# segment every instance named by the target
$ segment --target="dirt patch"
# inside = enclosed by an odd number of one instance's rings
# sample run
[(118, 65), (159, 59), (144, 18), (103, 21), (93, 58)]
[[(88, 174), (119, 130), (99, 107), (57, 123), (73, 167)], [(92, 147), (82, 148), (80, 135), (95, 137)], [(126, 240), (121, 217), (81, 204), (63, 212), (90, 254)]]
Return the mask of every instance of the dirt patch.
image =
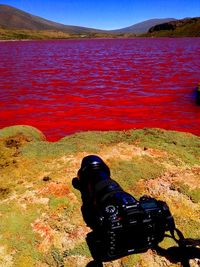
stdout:
[(143, 190), (149, 195), (161, 200), (166, 201), (169, 206), (172, 213), (178, 216), (183, 216), (186, 218), (195, 220), (200, 222), (200, 207), (199, 203), (197, 204), (193, 203), (189, 197), (181, 193), (174, 189), (172, 182), (168, 180), (168, 176), (164, 176), (164, 177), (157, 179), (152, 179), (145, 181), (141, 181), (137, 184), (139, 184), (139, 188), (143, 187)]
[(31, 137), (26, 136), (22, 134), (18, 134), (18, 135), (13, 136), (6, 139), (5, 140), (4, 142), (6, 147), (9, 148), (13, 148), (13, 147), (17, 149), (24, 144), (29, 142), (33, 141)]
[(102, 150), (101, 148), (99, 155), (101, 155), (103, 159), (108, 160), (106, 159), (114, 158), (118, 158), (122, 160), (131, 160), (133, 157), (138, 156), (142, 156), (150, 154), (148, 152), (148, 151), (134, 145), (132, 145), (125, 143), (119, 143), (114, 146), (104, 146)]
[(0, 266), (5, 267), (9, 267), (13, 266), (13, 257), (14, 253), (15, 252), (11, 253), (8, 252), (6, 247), (1, 245), (0, 248)]
[(70, 192), (70, 190), (68, 186), (64, 184), (60, 183), (50, 182), (51, 183), (47, 184), (38, 191), (38, 193), (44, 196), (48, 196), (51, 195), (58, 197), (63, 197), (67, 196)]
[(4, 199), (5, 198), (9, 195), (10, 191), (10, 190), (11, 189), (7, 188), (0, 187), (0, 199)]

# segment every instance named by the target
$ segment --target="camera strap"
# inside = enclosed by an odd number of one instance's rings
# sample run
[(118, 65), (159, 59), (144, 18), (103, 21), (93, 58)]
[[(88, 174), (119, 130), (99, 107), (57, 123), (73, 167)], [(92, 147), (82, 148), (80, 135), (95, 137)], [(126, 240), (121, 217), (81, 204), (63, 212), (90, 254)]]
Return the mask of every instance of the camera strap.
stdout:
[(190, 267), (189, 260), (192, 259), (200, 259), (200, 240), (197, 239), (185, 238), (181, 231), (175, 227), (173, 227), (169, 230), (171, 235), (165, 235), (165, 237), (168, 237), (173, 239), (178, 245), (178, 248), (177, 246), (171, 247), (167, 249), (164, 249), (158, 246), (156, 248), (156, 252), (160, 255), (165, 257), (171, 261), (172, 262), (181, 262), (182, 266), (185, 267)]
[(177, 228), (172, 229), (170, 230), (171, 236), (177, 244), (181, 247), (182, 247), (186, 246), (185, 241), (185, 239), (183, 233)]

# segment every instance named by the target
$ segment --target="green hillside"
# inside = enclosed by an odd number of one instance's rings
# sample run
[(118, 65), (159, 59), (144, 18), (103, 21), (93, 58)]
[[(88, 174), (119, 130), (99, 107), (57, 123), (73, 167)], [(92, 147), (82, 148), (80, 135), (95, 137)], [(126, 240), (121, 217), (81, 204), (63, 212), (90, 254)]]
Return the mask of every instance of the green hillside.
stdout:
[(148, 34), (147, 32), (146, 36), (151, 37), (200, 37), (200, 18), (189, 18), (191, 19), (186, 19), (174, 21), (157, 25), (149, 29)]

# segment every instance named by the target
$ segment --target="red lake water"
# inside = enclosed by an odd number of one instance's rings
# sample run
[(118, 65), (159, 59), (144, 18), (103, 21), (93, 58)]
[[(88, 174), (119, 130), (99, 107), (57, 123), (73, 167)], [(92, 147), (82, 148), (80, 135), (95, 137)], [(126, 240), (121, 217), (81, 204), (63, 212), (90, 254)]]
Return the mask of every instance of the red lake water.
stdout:
[(31, 125), (43, 131), (48, 140), (56, 140), (74, 132), (90, 130), (120, 130), (134, 128), (155, 127), (190, 132), (200, 136), (200, 107), (195, 104), (195, 89), (200, 80), (200, 38), (142, 38), (140, 39), (98, 39), (39, 41), (28, 41), (0, 42), (0, 128), (13, 125)]

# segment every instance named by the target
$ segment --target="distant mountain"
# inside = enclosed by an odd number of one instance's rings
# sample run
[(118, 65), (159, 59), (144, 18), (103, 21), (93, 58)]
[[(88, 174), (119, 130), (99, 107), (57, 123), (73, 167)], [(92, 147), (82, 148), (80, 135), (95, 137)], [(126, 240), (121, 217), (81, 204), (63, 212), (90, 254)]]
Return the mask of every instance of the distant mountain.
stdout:
[(101, 32), (101, 30), (93, 29), (84, 27), (72, 26), (62, 24), (51, 21), (28, 13), (16, 8), (6, 5), (0, 4), (0, 27), (7, 29), (17, 29), (34, 30), (41, 31), (46, 30), (50, 30), (61, 31), (67, 33), (83, 33), (81, 34), (92, 32)]
[(134, 33), (139, 34), (148, 32), (149, 29), (154, 26), (158, 24), (159, 24), (171, 21), (175, 21), (177, 19), (171, 18), (165, 18), (163, 19), (152, 19), (141, 22), (128, 27), (115, 30), (111, 31), (117, 33)]
[(186, 37), (184, 36), (191, 37), (200, 37), (200, 17), (197, 17), (193, 18), (187, 18), (183, 19), (160, 24), (156, 25), (149, 29), (148, 34), (148, 36), (163, 37), (161, 36), (178, 37)]
[(181, 20), (177, 20), (173, 18), (157, 19), (151, 19), (125, 28), (109, 31), (91, 28), (68, 25), (61, 24), (31, 14), (7, 5), (0, 4), (0, 39), (53, 39), (80, 38), (80, 37), (91, 38), (116, 38), (120, 37), (120, 38), (140, 36), (177, 36), (200, 36), (200, 18), (189, 18)]

